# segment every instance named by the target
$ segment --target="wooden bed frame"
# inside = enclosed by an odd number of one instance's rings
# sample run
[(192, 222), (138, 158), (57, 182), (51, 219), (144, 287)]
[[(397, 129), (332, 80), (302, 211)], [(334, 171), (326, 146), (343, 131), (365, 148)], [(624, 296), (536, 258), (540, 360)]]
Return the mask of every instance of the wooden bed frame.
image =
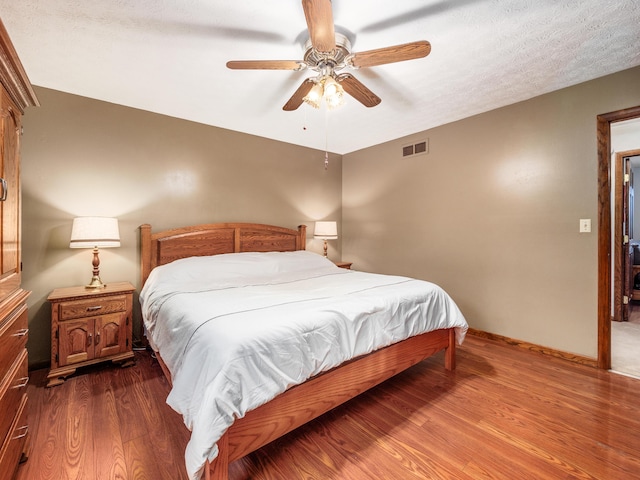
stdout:
[[(267, 403), (247, 413), (243, 418), (237, 419), (218, 442), (219, 456), (206, 466), (204, 479), (209, 480), (228, 480), (228, 464), (241, 458), (378, 384), (440, 351), (445, 349), (445, 368), (452, 371), (455, 367), (455, 334), (453, 328), (425, 333), (349, 361), (329, 371), (313, 377), (304, 383), (291, 388)], [(306, 226), (302, 225), (295, 230), (274, 226), (250, 223), (219, 223), (191, 226), (153, 233), (149, 224), (141, 225), (141, 273), (143, 285), (154, 267), (185, 257), (240, 252), (293, 251), (305, 249), (306, 237)], [(171, 383), (171, 376), (159, 354), (158, 359), (167, 378)]]

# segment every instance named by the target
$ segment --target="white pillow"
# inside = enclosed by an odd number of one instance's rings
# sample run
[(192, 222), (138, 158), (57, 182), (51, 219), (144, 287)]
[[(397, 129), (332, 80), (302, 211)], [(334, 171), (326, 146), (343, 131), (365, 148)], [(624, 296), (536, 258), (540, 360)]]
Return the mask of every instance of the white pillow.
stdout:
[(319, 269), (338, 268), (328, 259), (318, 254), (304, 250), (288, 252), (249, 252), (224, 254), (209, 256), (200, 256), (183, 258), (155, 268), (152, 273), (154, 277), (160, 276), (164, 278), (169, 277), (171, 281), (180, 282), (198, 281), (204, 278), (222, 280), (238, 279), (244, 277), (266, 276)]

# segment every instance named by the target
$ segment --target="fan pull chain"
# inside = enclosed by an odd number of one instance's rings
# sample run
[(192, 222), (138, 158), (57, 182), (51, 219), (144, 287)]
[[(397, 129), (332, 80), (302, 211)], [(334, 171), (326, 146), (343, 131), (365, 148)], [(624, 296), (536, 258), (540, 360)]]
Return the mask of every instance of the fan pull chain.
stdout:
[(329, 159), (328, 152), (328, 124), (329, 110), (327, 107), (325, 110), (325, 151), (324, 170), (328, 170)]

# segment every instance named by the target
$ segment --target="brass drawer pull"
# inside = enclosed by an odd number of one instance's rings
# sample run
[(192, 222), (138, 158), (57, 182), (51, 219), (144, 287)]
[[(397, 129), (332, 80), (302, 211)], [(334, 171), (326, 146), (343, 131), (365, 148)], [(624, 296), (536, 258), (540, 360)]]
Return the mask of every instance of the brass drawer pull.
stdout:
[(0, 201), (5, 201), (7, 200), (8, 186), (6, 181), (4, 178), (0, 178), (0, 185), (2, 192), (1, 190), (0, 197)]
[(29, 379), (28, 375), (27, 377), (23, 377), (17, 380), (20, 382), (20, 383), (10, 388), (16, 389), (19, 389), (25, 387), (27, 384)]
[(87, 347), (91, 346), (92, 340), (92, 336), (90, 333), (87, 337)]
[(99, 306), (93, 306), (89, 307), (88, 306), (86, 310), (89, 312), (97, 311), (103, 308), (101, 305), (97, 305)]
[(28, 434), (28, 425), (25, 425), (16, 429), (16, 432), (21, 431), (23, 431), (23, 433), (21, 433), (13, 437), (12, 436), (12, 440), (16, 440), (20, 439), (24, 437)]
[(27, 328), (19, 330), (16, 333), (12, 334), (12, 336), (17, 337), (22, 337), (28, 334), (29, 329)]

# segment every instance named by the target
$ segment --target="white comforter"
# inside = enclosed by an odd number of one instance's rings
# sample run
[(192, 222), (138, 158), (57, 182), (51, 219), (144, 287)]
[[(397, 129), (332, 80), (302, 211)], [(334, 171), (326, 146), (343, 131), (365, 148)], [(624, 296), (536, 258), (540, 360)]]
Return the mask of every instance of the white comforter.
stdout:
[(245, 253), (190, 258), (176, 261), (153, 270), (140, 295), (144, 323), (151, 346), (160, 352), (172, 375), (173, 387), (166, 402), (183, 416), (185, 425), (193, 432), (184, 455), (190, 479), (200, 479), (206, 459), (212, 460), (219, 454), (216, 443), (236, 418), (270, 400), (289, 387), (353, 358), (417, 334), (441, 328), (456, 327), (457, 342), (461, 344), (467, 329), (466, 321), (453, 300), (438, 286), (428, 282), (402, 277), (364, 273), (339, 268), (322, 256), (306, 251), (297, 252)]

